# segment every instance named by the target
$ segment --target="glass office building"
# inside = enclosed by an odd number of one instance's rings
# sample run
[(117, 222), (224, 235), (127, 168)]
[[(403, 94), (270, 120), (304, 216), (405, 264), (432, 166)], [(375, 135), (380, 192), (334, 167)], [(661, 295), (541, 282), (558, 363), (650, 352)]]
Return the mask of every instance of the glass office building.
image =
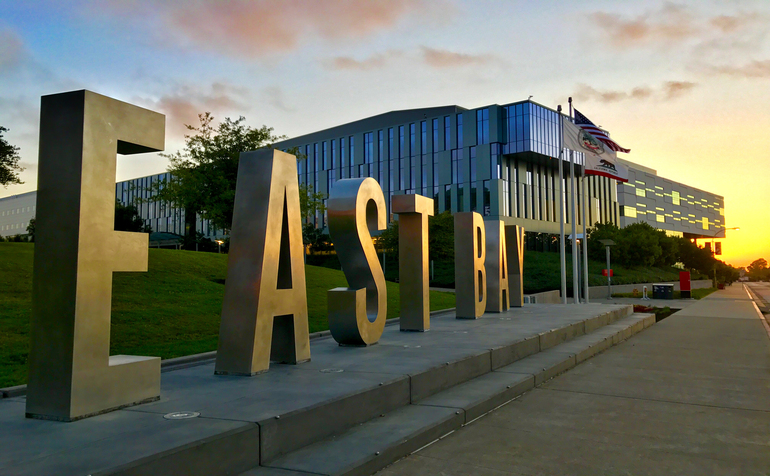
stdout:
[[(389, 208), (392, 195), (415, 193), (433, 198), (436, 213), (474, 211), (486, 217), (524, 226), (530, 232), (554, 234), (559, 233), (559, 200), (570, 193), (570, 155), (563, 156), (564, 184), (559, 184), (558, 163), (560, 139), (558, 112), (530, 101), (524, 101), (505, 105), (494, 105), (473, 109), (451, 106), (391, 112), (280, 142), (276, 146), (284, 150), (296, 150), (306, 159), (298, 161), (299, 182), (311, 185), (317, 191), (328, 194), (336, 180), (352, 177), (372, 177), (381, 184)], [(588, 223), (603, 222), (620, 223), (616, 180), (593, 176), (586, 183), (576, 180), (577, 209), (576, 219), (579, 226), (583, 223), (582, 202), (586, 201)], [(582, 174), (583, 155), (575, 153), (576, 175)], [(312, 219), (317, 226), (326, 226), (325, 217), (320, 214)], [(570, 221), (570, 200), (565, 200), (566, 223)], [(388, 209), (389, 221), (394, 218)]]
[[(560, 139), (558, 112), (530, 101), (523, 101), (505, 105), (491, 105), (474, 109), (450, 106), (394, 111), (278, 142), (276, 148), (298, 151), (297, 173), (300, 182), (327, 196), (337, 180), (354, 177), (371, 177), (378, 181), (385, 194), (389, 221), (394, 219), (389, 206), (393, 195), (414, 193), (433, 198), (436, 213), (474, 211), (485, 217), (523, 226), (530, 237), (559, 234), (559, 200), (565, 200), (565, 223), (571, 224), (570, 153), (563, 154), (564, 182), (559, 184), (558, 163)], [(694, 237), (710, 237), (724, 228), (724, 198), (656, 175), (654, 170), (627, 162), (632, 179), (625, 185), (609, 178), (595, 176), (575, 181), (577, 201), (576, 222), (582, 227), (584, 202), (587, 225), (610, 222), (622, 226), (643, 220), (657, 228)], [(153, 201), (148, 190), (153, 182), (163, 179), (167, 173), (117, 183), (115, 197), (125, 204), (136, 203), (143, 219), (156, 231), (183, 235), (185, 227), (185, 211)], [(13, 197), (0, 200), (0, 222), (5, 223), (3, 213), (34, 207), (34, 195), (25, 194), (23, 206)], [(23, 233), (28, 217), (12, 215), (13, 221), (0, 226), (2, 235)], [(194, 227), (208, 238), (225, 237), (225, 230), (214, 230), (208, 222), (196, 217)], [(582, 176), (583, 155), (575, 153), (576, 177)], [(320, 214), (310, 219), (316, 226), (326, 227), (326, 216)], [(552, 239), (534, 240), (550, 249), (556, 246)]]

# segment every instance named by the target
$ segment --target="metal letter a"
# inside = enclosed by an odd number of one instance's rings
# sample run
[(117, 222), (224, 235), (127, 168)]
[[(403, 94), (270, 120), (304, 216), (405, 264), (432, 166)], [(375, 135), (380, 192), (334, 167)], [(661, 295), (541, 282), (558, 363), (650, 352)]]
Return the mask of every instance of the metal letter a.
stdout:
[(295, 364), (310, 360), (308, 318), (296, 158), (292, 155), (274, 150), (260, 150), (240, 154), (226, 284), (215, 372), (216, 374), (253, 375), (268, 370), (270, 361)]

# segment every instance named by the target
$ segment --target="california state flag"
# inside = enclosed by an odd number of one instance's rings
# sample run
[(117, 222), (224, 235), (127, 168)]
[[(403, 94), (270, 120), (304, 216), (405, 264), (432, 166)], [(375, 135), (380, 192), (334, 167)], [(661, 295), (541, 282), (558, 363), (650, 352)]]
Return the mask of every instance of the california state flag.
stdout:
[(614, 179), (623, 182), (628, 182), (628, 168), (618, 162), (616, 153), (588, 132), (572, 123), (569, 119), (562, 120), (563, 128), (563, 133), (564, 147), (577, 152), (582, 152), (585, 157), (585, 175), (598, 175)]

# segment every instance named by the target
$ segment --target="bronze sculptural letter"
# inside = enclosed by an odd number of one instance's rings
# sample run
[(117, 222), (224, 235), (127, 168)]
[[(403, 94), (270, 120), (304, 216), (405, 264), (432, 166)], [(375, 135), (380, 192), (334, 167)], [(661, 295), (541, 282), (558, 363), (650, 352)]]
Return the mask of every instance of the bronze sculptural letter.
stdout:
[(487, 298), (485, 261), (486, 257), (486, 246), (485, 227), (481, 215), (475, 212), (462, 212), (454, 214), (455, 250), (456, 316), (459, 319), (475, 319), (481, 316), (485, 312)]
[(329, 232), (344, 273), (349, 284), (349, 288), (336, 288), (328, 291), (328, 316), (330, 332), (335, 340), (341, 345), (364, 346), (376, 344), (383, 332), (387, 313), (387, 293), (384, 276), (370, 235), (370, 230), (383, 230), (386, 226), (386, 211), (383, 193), (378, 183), (372, 177), (337, 180), (331, 192), (327, 207)]
[(510, 307), (523, 307), (523, 264), (524, 228), (517, 225), (510, 225), (505, 227), (508, 273)]
[(254, 375), (268, 370), (270, 361), (295, 364), (310, 360), (308, 317), (298, 181), (295, 156), (277, 150), (260, 150), (240, 154), (226, 284), (215, 372), (217, 374)]
[(26, 413), (28, 417), (72, 421), (130, 405), (158, 399), (160, 394), (160, 358), (109, 354), (112, 286), (112, 273), (116, 271), (148, 271), (148, 234), (114, 231), (116, 154), (132, 154), (164, 150), (165, 117), (158, 113), (87, 91), (75, 91), (41, 97), (39, 161), (32, 312)]
[(405, 331), (425, 331), (430, 329), (429, 275), (428, 262), (428, 217), (434, 214), (433, 200), (423, 196), (414, 194), (392, 196), (392, 209), (394, 213), (399, 214), (399, 252), (400, 330)]
[(503, 221), (485, 221), (486, 241), (486, 251), (487, 295), (486, 312), (503, 312), (509, 309), (509, 291), (506, 242), (505, 227)]

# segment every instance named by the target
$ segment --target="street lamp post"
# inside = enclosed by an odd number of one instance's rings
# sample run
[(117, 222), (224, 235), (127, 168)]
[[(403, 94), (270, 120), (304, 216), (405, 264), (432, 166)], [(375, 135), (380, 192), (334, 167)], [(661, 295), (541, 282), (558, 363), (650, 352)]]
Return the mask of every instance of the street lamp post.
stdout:
[(218, 253), (221, 253), (221, 245), (225, 242), (221, 240), (215, 240), (215, 241), (218, 245)]
[(611, 301), (611, 274), (610, 269), (611, 271), (610, 264), (610, 247), (616, 244), (613, 240), (609, 239), (598, 240), (605, 245), (606, 249), (607, 282), (608, 288), (608, 294), (607, 299)]

